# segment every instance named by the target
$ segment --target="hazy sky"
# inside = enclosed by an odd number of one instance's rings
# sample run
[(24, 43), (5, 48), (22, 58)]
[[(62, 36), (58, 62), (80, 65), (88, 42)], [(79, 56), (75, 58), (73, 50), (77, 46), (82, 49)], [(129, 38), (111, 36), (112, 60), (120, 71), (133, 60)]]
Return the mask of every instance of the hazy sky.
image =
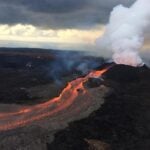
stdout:
[[(68, 49), (87, 50), (95, 49), (95, 39), (103, 34), (105, 26), (108, 22), (109, 15), (113, 7), (119, 4), (122, 4), (126, 6), (130, 6), (135, 0), (0, 0), (0, 46), (13, 47), (40, 47), (45, 48)], [(147, 37), (145, 46), (148, 50), (149, 46), (149, 33)]]

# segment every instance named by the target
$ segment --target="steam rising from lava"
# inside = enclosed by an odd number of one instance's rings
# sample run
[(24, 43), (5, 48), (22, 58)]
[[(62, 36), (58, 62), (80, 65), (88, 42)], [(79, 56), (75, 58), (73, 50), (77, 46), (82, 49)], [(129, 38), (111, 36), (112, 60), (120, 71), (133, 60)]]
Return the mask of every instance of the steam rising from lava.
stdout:
[(124, 64), (134, 66), (139, 66), (143, 65), (143, 62), (138, 53), (141, 48), (142, 48), (144, 40), (144, 34), (145, 30), (150, 24), (150, 5), (149, 0), (138, 0), (129, 8), (127, 8), (121, 5), (116, 6), (111, 13), (109, 23), (106, 28), (106, 30), (102, 38), (97, 39), (96, 43), (100, 46), (109, 48), (110, 45), (113, 53), (113, 60), (118, 64)]

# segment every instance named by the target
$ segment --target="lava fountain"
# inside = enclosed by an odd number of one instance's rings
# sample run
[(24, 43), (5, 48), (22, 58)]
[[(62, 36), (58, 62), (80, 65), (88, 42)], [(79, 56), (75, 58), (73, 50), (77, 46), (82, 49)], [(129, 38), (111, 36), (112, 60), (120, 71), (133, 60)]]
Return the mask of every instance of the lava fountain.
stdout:
[[(63, 90), (59, 96), (49, 100), (47, 102), (40, 104), (39, 104), (32, 106), (23, 106), (20, 108), (16, 110), (14, 110), (10, 112), (1, 112), (0, 115), (0, 131), (5, 131), (13, 129), (20, 127), (22, 127), (40, 120), (45, 118), (60, 115), (61, 112), (67, 108), (68, 108), (74, 103), (75, 103), (77, 96), (78, 98), (79, 93), (84, 96), (84, 95), (88, 93), (88, 91), (84, 88), (83, 84), (90, 78), (97, 78), (99, 77), (109, 69), (107, 67), (106, 69), (95, 71), (90, 72), (89, 74), (84, 77), (78, 78), (68, 83), (68, 85)], [(83, 104), (86, 105), (88, 104)]]

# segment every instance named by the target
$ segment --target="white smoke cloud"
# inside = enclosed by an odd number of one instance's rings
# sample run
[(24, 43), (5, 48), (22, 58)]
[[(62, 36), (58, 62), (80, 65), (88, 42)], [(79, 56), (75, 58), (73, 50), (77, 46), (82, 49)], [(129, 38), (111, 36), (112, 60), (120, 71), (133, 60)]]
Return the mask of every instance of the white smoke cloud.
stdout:
[(122, 6), (124, 5), (119, 5), (115, 7), (111, 13), (110, 19), (105, 31), (104, 35), (96, 40), (97, 45), (101, 46), (102, 47), (111, 49), (113, 53), (113, 60), (118, 64), (124, 64), (134, 66), (139, 66), (143, 64), (143, 62), (139, 55), (139, 51), (143, 45), (144, 41), (144, 33), (146, 29), (150, 24), (150, 1), (148, 0), (138, 0), (129, 8)]

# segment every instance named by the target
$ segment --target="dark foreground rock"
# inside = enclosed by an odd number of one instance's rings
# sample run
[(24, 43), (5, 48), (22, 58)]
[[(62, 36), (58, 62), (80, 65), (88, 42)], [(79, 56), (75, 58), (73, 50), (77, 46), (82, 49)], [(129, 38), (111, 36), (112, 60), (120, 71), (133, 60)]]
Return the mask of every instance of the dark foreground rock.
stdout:
[(84, 139), (94, 139), (108, 144), (112, 150), (150, 150), (150, 91), (149, 93), (150, 87), (150, 70), (145, 66), (137, 68), (121, 65), (116, 65), (112, 68), (107, 72), (106, 72), (104, 76), (105, 80), (105, 84), (113, 89), (109, 93), (105, 98), (105, 102), (100, 109), (91, 114), (88, 118), (77, 121), (70, 123), (69, 127), (59, 132), (55, 136), (55, 140), (51, 144), (47, 144), (48, 150), (88, 150), (90, 144)]
[[(68, 123), (64, 125), (64, 129), (58, 132), (61, 128), (58, 129), (58, 126), (62, 126), (62, 113), (57, 117), (61, 120), (56, 120), (55, 116), (45, 120), (41, 120), (42, 125), (38, 122), (31, 125), (4, 132), (0, 132), (0, 150), (150, 150), (150, 92), (149, 94), (150, 86), (150, 69), (145, 66), (137, 68), (123, 65), (115, 65), (107, 71), (102, 77), (101, 79), (96, 79), (90, 78), (88, 82), (85, 83), (85, 87), (91, 92), (92, 99), (88, 96), (78, 97), (74, 106), (68, 107), (70, 108), (64, 110), (65, 115), (64, 119), (66, 122), (66, 119), (77, 120), (72, 118), (82, 115), (78, 110), (82, 108), (82, 112), (91, 111), (85, 116), (78, 119), (85, 118), (84, 119), (70, 123), (68, 127), (65, 128), (68, 124)], [(100, 102), (103, 98), (101, 92), (104, 87), (111, 89), (105, 97), (105, 101), (103, 101), (102, 105), (98, 105), (94, 102)], [(39, 90), (38, 94), (43, 95), (46, 94), (40, 93), (40, 83), (29, 92), (34, 95)], [(77, 101), (82, 101), (83, 104), (88, 104), (86, 102), (92, 101), (88, 107), (96, 107), (96, 109), (92, 109), (92, 111), (86, 107), (81, 107), (82, 105)], [(79, 113), (73, 113), (71, 114), (69, 110), (74, 110)], [(79, 88), (78, 93), (82, 92)], [(42, 86), (42, 89), (45, 89), (45, 86)], [(98, 110), (94, 112), (93, 110)], [(103, 88), (100, 88), (101, 85)], [(55, 133), (55, 137), (53, 136)]]
[(99, 140), (87, 139), (86, 138), (86, 142), (90, 145), (89, 146), (88, 150), (110, 150), (110, 145), (106, 143)]

